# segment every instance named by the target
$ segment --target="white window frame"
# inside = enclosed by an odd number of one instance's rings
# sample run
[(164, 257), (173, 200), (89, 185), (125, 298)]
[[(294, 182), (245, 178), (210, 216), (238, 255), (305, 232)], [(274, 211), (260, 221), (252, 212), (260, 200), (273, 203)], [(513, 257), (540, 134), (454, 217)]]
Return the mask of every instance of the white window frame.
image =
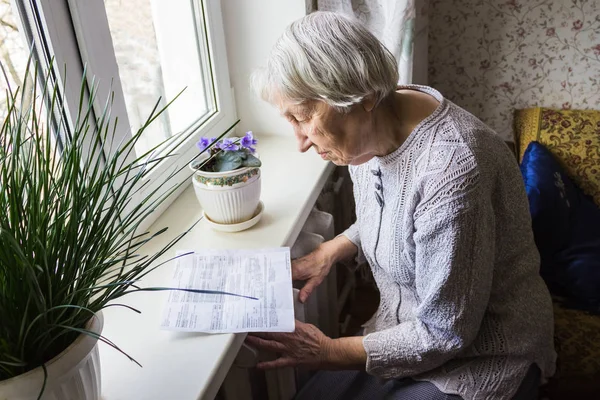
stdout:
[[(80, 86), (85, 64), (89, 87), (93, 78), (98, 83), (94, 108), (99, 116), (109, 96), (113, 95), (111, 116), (119, 119), (114, 142), (131, 137), (130, 126), (107, 16), (103, 0), (13, 0), (19, 7), (20, 13), (24, 12), (32, 30), (41, 24), (43, 36), (34, 34), (35, 45), (40, 60), (47, 60), (49, 55), (41, 54), (46, 48), (54, 59), (54, 73), (64, 86), (69, 120), (75, 121), (80, 94)], [(235, 122), (237, 116), (230, 81), (220, 0), (188, 0), (201, 6), (205, 24), (215, 98), (215, 112), (200, 126), (187, 133), (186, 138), (181, 144), (177, 156), (163, 162), (147, 178), (151, 181), (137, 195), (137, 202), (157, 188), (161, 175), (179, 171), (172, 179), (173, 185), (189, 180), (174, 193), (141, 225), (142, 230), (150, 225), (191, 181), (187, 163), (199, 153), (195, 145), (201, 136), (219, 136)], [(159, 189), (164, 193), (173, 186)]]
[[(77, 116), (77, 107), (80, 91), (81, 78), (83, 74), (82, 64), (78, 58), (78, 50), (74, 36), (68, 31), (70, 24), (68, 17), (68, 9), (65, 2), (61, 1), (35, 0), (12, 0), (13, 11), (18, 15), (19, 30), (25, 41), (33, 46), (34, 54), (34, 60), (38, 62), (38, 67), (44, 76), (49, 76), (60, 83), (60, 88), (64, 90), (65, 107), (67, 115), (63, 116), (64, 123), (71, 127)], [(53, 69), (49, 69), (50, 59), (54, 59)]]

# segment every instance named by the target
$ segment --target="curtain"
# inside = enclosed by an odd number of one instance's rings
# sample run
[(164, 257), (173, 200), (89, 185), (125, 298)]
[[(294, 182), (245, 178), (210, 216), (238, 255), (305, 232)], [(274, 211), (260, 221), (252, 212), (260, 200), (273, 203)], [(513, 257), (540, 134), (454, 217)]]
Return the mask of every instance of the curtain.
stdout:
[(355, 17), (360, 21), (391, 51), (398, 63), (398, 68), (400, 79), (399, 83), (403, 84), (416, 82), (426, 84), (427, 78), (427, 1), (413, 0), (317, 0), (317, 10), (338, 12)]

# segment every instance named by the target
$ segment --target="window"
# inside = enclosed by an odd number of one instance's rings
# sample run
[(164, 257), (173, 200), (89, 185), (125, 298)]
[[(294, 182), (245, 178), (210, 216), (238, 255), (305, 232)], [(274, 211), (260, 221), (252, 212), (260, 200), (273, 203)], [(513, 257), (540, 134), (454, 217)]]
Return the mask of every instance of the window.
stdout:
[(24, 41), (22, 34), (19, 30), (18, 16), (14, 13), (9, 0), (0, 0), (0, 62), (2, 63), (6, 77), (0, 75), (0, 118), (4, 119), (6, 114), (6, 98), (5, 94), (9, 84), (13, 90), (17, 87), (22, 86), (24, 82), (24, 73), (28, 59), (29, 53)]
[(108, 0), (104, 2), (130, 124), (135, 131), (143, 124), (160, 96), (163, 106), (174, 98), (185, 88), (177, 100), (161, 116), (157, 123), (149, 127), (138, 146), (137, 152), (142, 154), (176, 133), (185, 131), (201, 124), (215, 111), (214, 89), (210, 73), (210, 56), (206, 43), (206, 32), (201, 2), (186, 1), (118, 0)]
[[(8, 114), (7, 103), (7, 96), (15, 95), (19, 100), (21, 96), (17, 94), (17, 87), (22, 94), (24, 87), (31, 89), (34, 83), (34, 75), (32, 66), (26, 75), (27, 65), (30, 61), (31, 52), (27, 43), (25, 28), (17, 8), (13, 7), (10, 0), (0, 0), (0, 59), (3, 69), (0, 73), (0, 121), (4, 121)], [(22, 106), (27, 110), (32, 104), (36, 110), (43, 112), (45, 104), (39, 95), (39, 88), (36, 97), (28, 95), (23, 98), (24, 103), (18, 103), (18, 107)], [(37, 128), (43, 131), (47, 129), (45, 118), (35, 121)], [(29, 129), (33, 128), (34, 121), (29, 113)], [(53, 136), (50, 145), (56, 146), (57, 142)], [(0, 137), (0, 141), (6, 138)]]
[[(94, 109), (99, 116), (106, 102), (114, 93), (111, 116), (118, 117), (119, 122), (113, 143), (125, 140), (143, 124), (161, 97), (161, 107), (175, 99), (165, 112), (146, 131), (136, 150), (138, 158), (154, 149), (151, 156), (159, 156), (164, 149), (155, 147), (166, 139), (173, 137), (169, 145), (175, 148), (176, 156), (162, 162), (152, 174), (168, 174), (179, 171), (173, 178), (174, 185), (190, 176), (186, 164), (198, 153), (194, 145), (201, 136), (218, 136), (233, 124), (236, 116), (229, 81), (221, 13), (219, 1), (195, 0), (0, 0), (0, 17), (10, 9), (10, 2), (14, 1), (26, 29), (27, 39), (33, 41), (39, 59), (46, 64), (54, 57), (54, 68), (49, 72), (65, 84), (65, 96), (71, 121), (75, 121), (81, 79), (85, 67), (88, 86), (97, 85)], [(147, 184), (138, 197), (143, 197), (156, 188)], [(105, 146), (104, 153), (112, 151)]]

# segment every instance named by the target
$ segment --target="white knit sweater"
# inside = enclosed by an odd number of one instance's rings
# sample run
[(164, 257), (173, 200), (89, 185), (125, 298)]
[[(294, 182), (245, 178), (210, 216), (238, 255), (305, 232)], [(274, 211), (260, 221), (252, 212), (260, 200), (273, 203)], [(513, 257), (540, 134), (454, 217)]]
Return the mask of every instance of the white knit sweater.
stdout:
[(377, 157), (362, 165), (350, 167), (356, 200), (357, 222), (344, 233), (363, 253), (370, 265), (381, 294), (380, 305), (363, 343), (368, 356), (367, 372), (385, 378), (411, 377), (432, 382), (444, 393), (461, 395), (464, 399), (509, 399), (515, 393), (530, 364), (536, 363), (546, 378), (554, 373), (556, 356), (553, 346), (553, 316), (550, 296), (539, 274), (539, 256), (534, 244), (526, 196), (516, 160), (502, 140), (476, 117), (445, 99), (435, 89), (413, 85), (402, 88), (422, 91), (436, 97), (441, 103), (434, 113), (419, 124), (399, 149), (384, 157)]

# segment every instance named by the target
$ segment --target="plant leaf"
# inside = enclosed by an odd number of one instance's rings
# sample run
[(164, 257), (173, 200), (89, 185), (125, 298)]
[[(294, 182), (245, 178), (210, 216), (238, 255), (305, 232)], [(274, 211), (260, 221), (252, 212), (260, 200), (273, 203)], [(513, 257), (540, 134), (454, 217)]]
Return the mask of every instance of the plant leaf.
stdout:
[(231, 171), (237, 169), (241, 167), (243, 161), (241, 155), (237, 151), (221, 152), (216, 157), (216, 161), (214, 167), (214, 172), (220, 172)]
[[(140, 155), (135, 150), (148, 127), (170, 105), (159, 99), (142, 127), (121, 140), (115, 138), (119, 120), (111, 112), (114, 95), (101, 100), (103, 108), (97, 108), (98, 81), (83, 74), (80, 81), (79, 102), (70, 103), (77, 107), (75, 121), (68, 120), (63, 87), (30, 59), (23, 81), (3, 92), (0, 127), (0, 260), (0, 381), (42, 366), (70, 345), (79, 334), (91, 334), (84, 330), (91, 314), (108, 307), (123, 307), (139, 313), (134, 307), (114, 301), (120, 297), (137, 290), (172, 290), (168, 288), (141, 288), (136, 285), (145, 276), (171, 259), (165, 255), (194, 225), (157, 246), (157, 250), (147, 253), (145, 245), (167, 231), (158, 227), (147, 233), (139, 229), (144, 220), (189, 179), (177, 181), (172, 178), (188, 164), (178, 166), (176, 171), (159, 175), (151, 174), (162, 161), (173, 157), (179, 145), (188, 138), (185, 134), (175, 135)], [(242, 160), (229, 152), (214, 154), (227, 163), (221, 166), (224, 170), (239, 168)], [(218, 136), (218, 141), (236, 126), (239, 120)], [(0, 79), (8, 77), (0, 61)], [(97, 335), (98, 339), (114, 346), (107, 338)], [(207, 162), (214, 160), (210, 150)]]
[(242, 166), (245, 167), (259, 167), (262, 165), (260, 159), (251, 154), (247, 154), (247, 156), (243, 161)]

